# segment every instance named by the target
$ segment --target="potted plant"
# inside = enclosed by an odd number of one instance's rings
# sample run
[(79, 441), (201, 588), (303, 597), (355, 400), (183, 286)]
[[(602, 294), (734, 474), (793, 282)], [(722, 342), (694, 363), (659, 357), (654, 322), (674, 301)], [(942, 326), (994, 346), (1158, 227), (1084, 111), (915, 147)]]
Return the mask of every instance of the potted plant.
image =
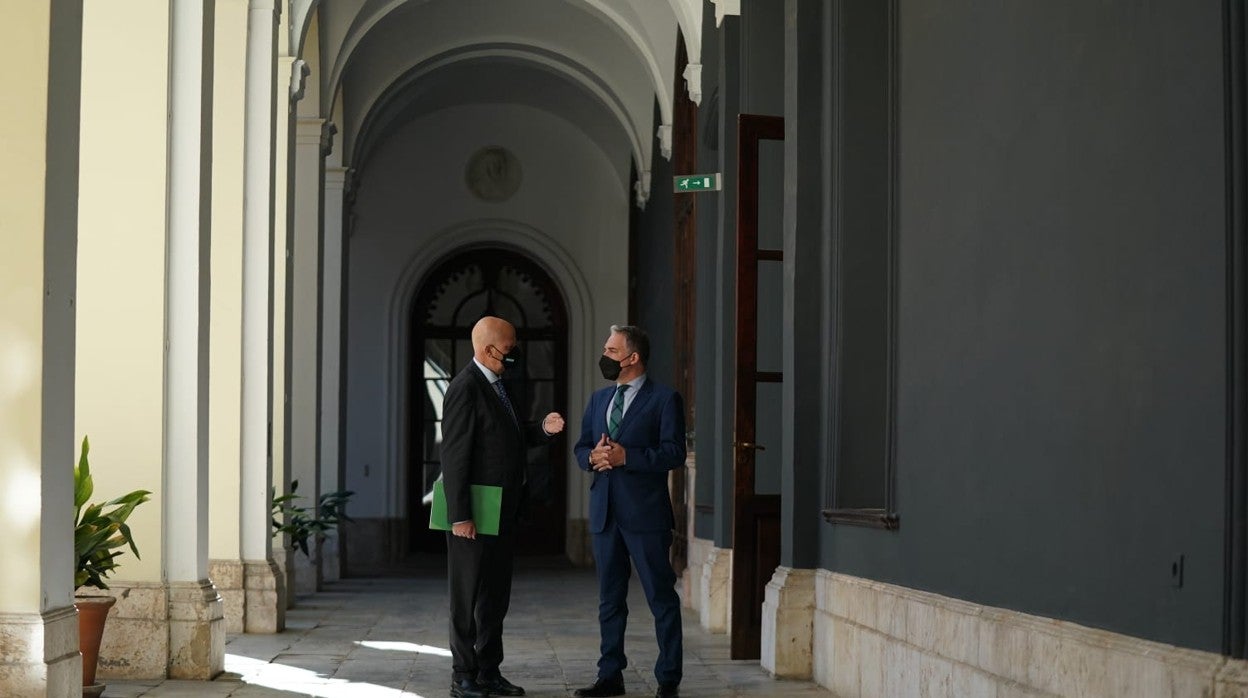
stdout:
[[(274, 537), (284, 533), (290, 535), (290, 550), (298, 549), (309, 557), (308, 539), (312, 538), (317, 547), (325, 539), (325, 533), (333, 529), (341, 522), (354, 522), (345, 512), (345, 507), (354, 491), (339, 491), (323, 494), (319, 497), (317, 510), (313, 511), (293, 503), (304, 496), (296, 494), (299, 480), (292, 480), (289, 493), (281, 496), (274, 495), (272, 502), (272, 524)], [(280, 522), (278, 516), (284, 516), (285, 522)]]
[(326, 534), (343, 522), (354, 522), (345, 512), (345, 508), (354, 491), (343, 490), (322, 494), (318, 499), (318, 504), (315, 510), (300, 506), (294, 502), (304, 497), (297, 494), (298, 480), (292, 480), (289, 494), (278, 496), (274, 493), (272, 504), (272, 515), (273, 538), (286, 533), (289, 537), (289, 551), (301, 550), (309, 559), (313, 559), (309, 551), (309, 539), (312, 540), (316, 554), (314, 561), (319, 563)]
[(136, 507), (149, 500), (150, 491), (138, 490), (100, 504), (86, 505), (95, 490), (88, 462), (89, 442), (84, 436), (79, 460), (74, 470), (75, 497), (75, 605), (79, 613), (80, 649), (83, 659), (83, 696), (100, 696), (105, 686), (94, 684), (99, 649), (108, 612), (116, 601), (115, 597), (102, 595), (81, 595), (77, 592), (84, 587), (108, 590), (104, 579), (117, 568), (116, 558), (124, 553), (116, 549), (128, 546), (137, 558), (139, 554), (126, 521)]

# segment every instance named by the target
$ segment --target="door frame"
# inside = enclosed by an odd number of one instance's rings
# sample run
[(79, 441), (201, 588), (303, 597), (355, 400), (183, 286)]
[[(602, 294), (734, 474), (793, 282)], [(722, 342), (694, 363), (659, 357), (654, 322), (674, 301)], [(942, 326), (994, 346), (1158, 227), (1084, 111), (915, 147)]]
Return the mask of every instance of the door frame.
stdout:
[(760, 495), (755, 493), (755, 453), (767, 446), (755, 443), (755, 426), (757, 382), (779, 383), (784, 378), (780, 372), (759, 372), (757, 368), (758, 264), (763, 263), (783, 263), (783, 250), (758, 248), (758, 223), (759, 141), (784, 139), (784, 121), (783, 117), (741, 114), (738, 118), (736, 317), (736, 371), (734, 379), (734, 426), (732, 447), (734, 452), (734, 502), (733, 521), (731, 659), (759, 659), (761, 652), (761, 610), (766, 585), (779, 562), (781, 495)]
[[(407, 459), (401, 466), (405, 473), (407, 518), (403, 524), (407, 531), (405, 553), (431, 552), (430, 532), (420, 526), (419, 518), (427, 515), (428, 507), (422, 503), (424, 492), (422, 473), (424, 466), (423, 430), (425, 406), (422, 397), (426, 382), (422, 370), (414, 369), (425, 355), (423, 342), (427, 339), (470, 340), (471, 327), (439, 327), (427, 332), (418, 320), (424, 308), (435, 296), (437, 286), (457, 270), (451, 266), (462, 260), (479, 265), (485, 271), (491, 256), (505, 256), (511, 258), (502, 265), (518, 267), (535, 276), (538, 287), (543, 289), (552, 305), (555, 324), (552, 330), (516, 327), (519, 345), (531, 340), (552, 341), (554, 345), (553, 395), (554, 404), (544, 409), (559, 411), (555, 406), (567, 404), (569, 397), (570, 322), (567, 299), (555, 275), (545, 268), (539, 259), (523, 251), (500, 245), (471, 245), (456, 249), (442, 256), (426, 270), (415, 290), (408, 308), (407, 394), (406, 427), (401, 434)], [(517, 553), (555, 554), (564, 551), (568, 524), (567, 492), (569, 476), (565, 458), (560, 456), (569, 450), (566, 431), (551, 439), (549, 446), (552, 492), (550, 499), (552, 517), (547, 523), (551, 529), (542, 532), (539, 543), (546, 545), (554, 544), (558, 549), (526, 551), (523, 542)], [(462, 369), (468, 359), (461, 357), (459, 364), (450, 367), (448, 382)], [(536, 538), (530, 534), (519, 539), (531, 542)], [(432, 536), (441, 540), (444, 536), (436, 533)]]

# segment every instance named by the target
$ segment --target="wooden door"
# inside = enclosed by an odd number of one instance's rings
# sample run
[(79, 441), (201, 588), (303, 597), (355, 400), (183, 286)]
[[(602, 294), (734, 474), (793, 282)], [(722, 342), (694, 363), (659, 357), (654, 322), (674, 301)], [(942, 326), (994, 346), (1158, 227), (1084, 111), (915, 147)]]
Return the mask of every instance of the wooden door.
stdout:
[[(731, 659), (756, 659), (760, 657), (762, 606), (766, 586), (779, 563), (780, 537), (780, 494), (758, 494), (756, 486), (756, 453), (767, 448), (780, 450), (780, 443), (760, 444), (756, 442), (757, 396), (759, 383), (780, 383), (783, 375), (779, 371), (763, 372), (758, 371), (758, 281), (761, 264), (782, 264), (783, 258), (781, 249), (759, 249), (759, 142), (765, 140), (784, 140), (784, 120), (780, 117), (741, 114), (738, 125), (736, 318), (736, 357), (734, 428), (734, 480), (733, 569), (731, 648)], [(775, 410), (776, 405), (766, 405), (764, 409)]]

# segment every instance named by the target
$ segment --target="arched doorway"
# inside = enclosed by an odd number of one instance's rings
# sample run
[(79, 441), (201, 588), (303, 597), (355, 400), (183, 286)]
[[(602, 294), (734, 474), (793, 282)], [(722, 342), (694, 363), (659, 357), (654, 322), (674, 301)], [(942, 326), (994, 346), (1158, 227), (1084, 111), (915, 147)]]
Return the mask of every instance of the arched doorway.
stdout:
[[(518, 343), (525, 356), (524, 372), (517, 376), (514, 371), (505, 375), (506, 386), (522, 419), (534, 420), (567, 404), (567, 313), (562, 295), (550, 276), (536, 262), (517, 252), (496, 248), (476, 248), (455, 252), (434, 266), (422, 282), (412, 302), (408, 397), (409, 403), (407, 489), (410, 552), (444, 552), (445, 533), (428, 529), (429, 505), (433, 483), (440, 476), (441, 399), (450, 380), (472, 360), (471, 328), (484, 314), (505, 318), (516, 327)], [(565, 546), (567, 432), (545, 445), (528, 451), (529, 504), (517, 538), (517, 551), (522, 554), (563, 554)]]

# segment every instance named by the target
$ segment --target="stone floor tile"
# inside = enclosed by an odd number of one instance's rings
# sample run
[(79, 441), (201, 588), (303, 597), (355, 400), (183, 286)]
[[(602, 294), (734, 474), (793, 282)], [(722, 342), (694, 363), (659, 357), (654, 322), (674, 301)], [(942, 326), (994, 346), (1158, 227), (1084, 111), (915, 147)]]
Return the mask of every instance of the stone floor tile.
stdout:
[[(173, 698), (183, 696), (203, 698), (284, 698), (292, 695), (319, 698), (427, 698), (447, 696), (450, 678), (445, 564), (436, 560), (434, 565), (405, 570), (407, 576), (342, 580), (329, 584), (326, 592), (298, 597), (296, 607), (288, 611), (286, 632), (270, 635), (243, 635), (227, 637), (227, 674), (213, 682), (117, 682), (104, 694), (108, 698)], [(593, 572), (544, 561), (520, 561), (513, 587), (513, 600), (505, 628), (503, 674), (536, 698), (567, 698), (574, 689), (593, 682), (598, 658), (597, 587)], [(773, 681), (755, 661), (730, 660), (727, 635), (704, 632), (695, 613), (684, 611), (685, 646), (683, 696), (690, 698), (820, 696), (831, 698), (832, 694), (811, 682)], [(650, 696), (655, 691), (653, 621), (636, 580), (630, 586), (630, 624), (624, 641), (630, 664), (624, 675), (630, 696)]]

